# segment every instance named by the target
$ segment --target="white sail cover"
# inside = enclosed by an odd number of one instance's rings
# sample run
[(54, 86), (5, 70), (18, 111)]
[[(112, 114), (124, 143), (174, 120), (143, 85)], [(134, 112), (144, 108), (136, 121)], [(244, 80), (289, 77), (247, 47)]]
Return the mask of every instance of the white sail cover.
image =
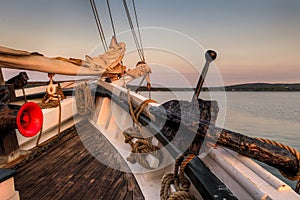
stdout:
[(115, 36), (113, 36), (108, 50), (103, 54), (93, 58), (87, 55), (86, 54), (86, 59), (84, 65), (84, 66), (92, 68), (94, 70), (102, 70), (104, 69), (108, 71), (112, 69), (120, 63), (121, 63), (123, 58), (125, 54), (126, 46), (124, 42), (122, 42), (118, 43)]

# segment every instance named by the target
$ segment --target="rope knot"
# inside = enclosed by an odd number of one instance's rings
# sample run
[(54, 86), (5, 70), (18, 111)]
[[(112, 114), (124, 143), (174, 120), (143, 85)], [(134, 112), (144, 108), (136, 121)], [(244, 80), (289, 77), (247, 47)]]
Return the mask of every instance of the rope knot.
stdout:
[(149, 99), (142, 102), (136, 110), (134, 112), (130, 99), (130, 95), (128, 90), (128, 102), (131, 116), (136, 126), (134, 127), (129, 128), (123, 132), (123, 134), (125, 138), (125, 143), (128, 143), (131, 147), (131, 153), (127, 160), (128, 161), (133, 164), (137, 162), (142, 166), (145, 168), (149, 169), (153, 169), (150, 164), (146, 159), (147, 155), (152, 155), (158, 159), (160, 164), (162, 159), (163, 155), (158, 146), (152, 144), (152, 137), (145, 137), (145, 134), (144, 134), (140, 124), (139, 125), (138, 119), (140, 115), (144, 109), (150, 102), (154, 102), (154, 100)]

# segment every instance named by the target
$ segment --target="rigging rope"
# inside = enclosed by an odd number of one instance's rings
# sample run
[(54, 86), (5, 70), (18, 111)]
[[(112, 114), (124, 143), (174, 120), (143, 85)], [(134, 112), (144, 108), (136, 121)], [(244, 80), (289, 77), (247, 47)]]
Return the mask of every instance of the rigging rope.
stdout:
[(280, 171), (282, 174), (282, 175), (291, 180), (298, 180), (300, 179), (300, 153), (295, 149), (287, 145), (281, 144), (283, 143), (278, 142), (263, 138), (255, 138), (262, 142), (274, 145), (275, 146), (277, 146), (286, 150), (292, 153), (296, 158), (299, 164), (298, 171), (299, 169), (299, 172), (294, 176), (290, 176), (285, 174), (284, 172)]
[(114, 24), (113, 20), (110, 6), (109, 1), (110, 0), (106, 0), (109, 13), (111, 23), (114, 37), (116, 37), (115, 27)]
[(141, 35), (140, 30), (138, 19), (137, 14), (135, 3), (135, 2), (136, 1), (132, 0), (133, 7), (134, 9), (135, 19), (137, 27), (138, 34), (139, 36), (140, 48), (142, 49), (140, 49), (142, 53), (143, 57), (143, 61), (145, 60), (144, 55), (144, 50), (143, 48)]
[[(57, 107), (59, 108), (58, 117), (58, 122), (57, 135), (61, 134), (60, 133), (61, 127), (61, 117), (62, 113), (61, 100), (65, 99), (66, 98), (59, 84), (56, 88), (56, 90), (57, 100), (48, 100), (51, 96), (46, 92), (45, 96), (43, 98), (41, 103), (39, 103), (39, 105), (41, 108), (42, 109), (56, 108)], [(42, 127), (39, 134), (36, 143), (36, 145), (38, 148), (40, 141), (43, 131), (43, 127)]]
[(299, 151), (294, 148), (291, 147), (287, 145), (281, 144), (283, 143), (278, 142), (263, 138), (255, 138), (262, 142), (274, 145), (284, 149), (292, 153), (296, 158), (298, 162), (298, 173), (295, 175), (294, 176), (288, 175), (282, 171), (280, 169), (279, 171), (282, 175), (290, 180), (294, 181), (296, 180), (298, 181), (296, 185), (295, 190), (298, 194), (299, 193), (300, 185), (300, 155)]
[(94, 16), (96, 23), (99, 33), (101, 41), (102, 41), (103, 47), (105, 51), (105, 53), (108, 49), (108, 48), (105, 37), (103, 29), (100, 21), (98, 12), (94, 0), (90, 0), (91, 8), (92, 6)]
[[(125, 9), (128, 20), (131, 30), (133, 37), (138, 53), (139, 57), (140, 57), (141, 61), (145, 61), (144, 52), (142, 49), (141, 40), (140, 42), (136, 34), (133, 23), (126, 0), (123, 0), (123, 4)], [(135, 4), (133, 4), (134, 8), (135, 11)], [(137, 15), (136, 15), (136, 19), (137, 19)], [(136, 11), (135, 13), (136, 14)]]
[[(128, 89), (127, 99), (129, 107), (129, 111), (133, 120), (133, 123), (137, 126), (130, 128), (129, 128), (123, 132), (123, 134), (125, 138), (125, 143), (128, 143), (131, 147), (132, 148), (131, 153), (127, 160), (133, 164), (137, 162), (142, 166), (147, 169), (152, 169), (149, 162), (146, 160), (146, 156), (150, 154), (157, 158), (159, 160), (159, 164), (161, 163), (163, 156), (163, 155), (158, 146), (152, 144), (152, 137), (150, 137), (146, 138), (144, 133), (143, 132), (140, 124), (138, 120), (139, 117), (142, 112), (146, 106), (150, 103), (157, 102), (151, 99), (148, 99), (144, 101), (134, 110), (130, 99), (130, 90)], [(136, 139), (136, 141), (133, 140)]]

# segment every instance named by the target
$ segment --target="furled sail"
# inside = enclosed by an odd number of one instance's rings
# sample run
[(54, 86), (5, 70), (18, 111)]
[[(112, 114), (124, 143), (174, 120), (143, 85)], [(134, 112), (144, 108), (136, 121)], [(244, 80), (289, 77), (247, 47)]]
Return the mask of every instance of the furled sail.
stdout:
[(42, 72), (59, 74), (68, 75), (73, 75), (86, 76), (95, 75), (100, 76), (106, 71), (108, 71), (112, 69), (120, 63), (121, 63), (125, 53), (125, 42), (117, 43), (116, 39), (117, 38), (113, 37), (109, 48), (107, 52), (103, 54), (96, 57), (91, 58), (90, 56), (86, 56), (86, 60), (77, 59), (73, 58), (69, 58), (69, 59), (61, 57), (52, 58), (46, 57), (39, 53), (35, 52), (29, 52), (21, 50), (17, 50), (0, 46), (0, 67), (18, 69), (38, 71)]
[(115, 36), (113, 36), (108, 50), (103, 54), (93, 58), (87, 55), (86, 56), (86, 60), (84, 66), (86, 66), (93, 69), (94, 70), (98, 71), (99, 70), (104, 70), (102, 69), (109, 71), (111, 70), (120, 63), (121, 63), (125, 53), (126, 47), (125, 43), (123, 42), (118, 43)]
[[(80, 59), (69, 59), (58, 57), (60, 58), (52, 58), (46, 57), (41, 54), (34, 52), (30, 52), (3, 47), (0, 46), (0, 67), (7, 68), (19, 69), (37, 71), (49, 73), (61, 74), (66, 75), (78, 75), (82, 76), (89, 75), (101, 75), (105, 70), (100, 71), (96, 71), (90, 68), (83, 67), (79, 64), (82, 63)], [(78, 64), (75, 64), (74, 60), (79, 61)]]

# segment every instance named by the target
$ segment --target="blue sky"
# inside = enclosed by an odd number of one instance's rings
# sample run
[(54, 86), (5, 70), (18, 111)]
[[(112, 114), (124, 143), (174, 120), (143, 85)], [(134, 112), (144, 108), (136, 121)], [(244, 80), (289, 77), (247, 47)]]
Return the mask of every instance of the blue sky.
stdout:
[[(252, 82), (283, 82), (287, 83), (300, 82), (300, 0), (217, 0), (213, 1), (191, 0), (136, 0), (136, 4), (141, 27), (159, 27), (164, 29), (152, 28), (142, 30), (143, 43), (146, 48), (152, 48), (149, 52), (149, 62), (156, 64), (154, 68), (156, 73), (168, 74), (167, 68), (187, 75), (193, 85), (197, 78), (196, 70), (201, 70), (203, 63), (203, 49), (214, 49), (219, 53), (215, 65), (226, 85), (235, 83)], [(0, 45), (8, 47), (32, 51), (37, 51), (49, 57), (59, 56), (83, 58), (85, 54), (89, 54), (99, 43), (99, 37), (90, 5), (88, 0), (9, 0), (0, 2), (0, 24), (1, 30)], [(127, 31), (129, 27), (121, 0), (110, 0), (117, 33), (122, 40), (127, 40), (128, 50), (133, 50), (134, 46), (130, 35)], [(108, 40), (112, 34), (105, 2), (104, 0), (95, 0)], [(126, 60), (127, 67), (135, 64), (137, 57), (131, 56)], [(31, 79), (46, 78), (46, 75), (32, 75)], [(169, 51), (167, 56), (158, 49), (163, 49)], [(6, 78), (11, 75), (12, 71), (5, 71)], [(160, 68), (163, 64), (169, 66), (164, 69)], [(169, 77), (168, 81), (172, 81), (172, 77)], [(175, 58), (170, 54), (176, 54)], [(157, 49), (153, 53), (153, 48)]]

